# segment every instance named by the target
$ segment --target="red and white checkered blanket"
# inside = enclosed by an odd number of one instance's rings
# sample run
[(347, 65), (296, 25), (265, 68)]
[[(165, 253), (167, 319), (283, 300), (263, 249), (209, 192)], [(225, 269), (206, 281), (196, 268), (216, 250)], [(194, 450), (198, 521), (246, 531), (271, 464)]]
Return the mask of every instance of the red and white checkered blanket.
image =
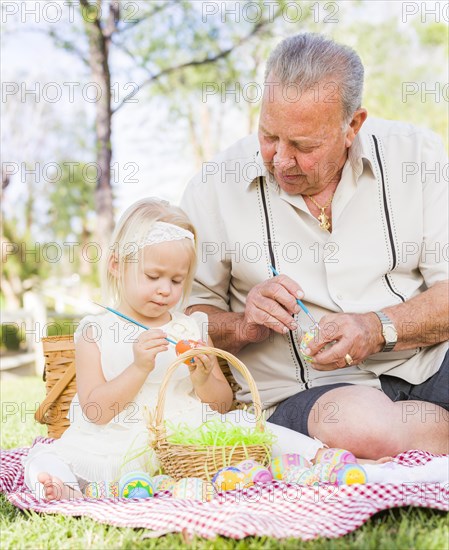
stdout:
[[(28, 453), (29, 447), (1, 451), (0, 491), (6, 493), (8, 500), (17, 507), (43, 513), (61, 514), (69, 516), (86, 516), (111, 525), (152, 529), (158, 535), (174, 532), (183, 532), (207, 538), (213, 538), (218, 535), (239, 539), (249, 536), (267, 536), (277, 538), (292, 537), (308, 540), (321, 536), (331, 538), (342, 536), (358, 528), (374, 514), (385, 509), (404, 506), (425, 507), (449, 511), (449, 487), (437, 483), (369, 484), (365, 485), (301, 487), (280, 482), (254, 486), (248, 489), (224, 493), (210, 502), (171, 499), (166, 492), (149, 499), (68, 500), (47, 502), (36, 500), (25, 486), (21, 458)], [(432, 459), (434, 455), (420, 451), (410, 451), (395, 457), (397, 462), (411, 467), (421, 465)], [(39, 437), (35, 442), (51, 443), (51, 439)]]

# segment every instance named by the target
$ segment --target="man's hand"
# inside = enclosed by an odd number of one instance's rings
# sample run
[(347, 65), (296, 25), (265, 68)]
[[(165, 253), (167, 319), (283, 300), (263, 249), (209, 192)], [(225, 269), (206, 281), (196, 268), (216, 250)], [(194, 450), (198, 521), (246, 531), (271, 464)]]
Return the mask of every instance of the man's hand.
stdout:
[[(306, 354), (313, 357), (312, 367), (322, 371), (333, 370), (359, 364), (369, 356), (382, 350), (383, 346), (383, 338), (379, 321), (375, 313), (357, 314), (328, 314), (319, 321), (320, 329), (313, 340), (309, 342), (308, 347), (305, 351)], [(353, 361), (349, 363), (346, 358), (347, 354)], [(326, 349), (322, 348), (327, 345)]]
[(297, 298), (302, 298), (304, 294), (300, 286), (290, 278), (284, 275), (280, 275), (265, 281), (253, 287), (248, 294), (243, 321), (247, 336), (251, 342), (260, 342), (268, 338), (270, 329), (280, 334), (284, 334), (291, 330), (295, 330), (297, 327), (292, 315), (299, 312), (300, 308), (296, 301)]

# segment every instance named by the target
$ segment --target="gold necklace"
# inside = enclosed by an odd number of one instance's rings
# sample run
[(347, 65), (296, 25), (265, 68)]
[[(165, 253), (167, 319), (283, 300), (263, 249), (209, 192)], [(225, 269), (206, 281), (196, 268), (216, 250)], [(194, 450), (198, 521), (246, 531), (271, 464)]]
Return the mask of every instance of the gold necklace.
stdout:
[(331, 222), (330, 224), (329, 218), (326, 214), (325, 211), (330, 205), (333, 199), (334, 195), (334, 193), (333, 192), (331, 196), (328, 200), (324, 206), (322, 206), (315, 201), (312, 196), (308, 195), (307, 196), (312, 202), (315, 206), (316, 206), (321, 210), (321, 214), (317, 218), (320, 223), (320, 228), (323, 230), (328, 230), (331, 226)]

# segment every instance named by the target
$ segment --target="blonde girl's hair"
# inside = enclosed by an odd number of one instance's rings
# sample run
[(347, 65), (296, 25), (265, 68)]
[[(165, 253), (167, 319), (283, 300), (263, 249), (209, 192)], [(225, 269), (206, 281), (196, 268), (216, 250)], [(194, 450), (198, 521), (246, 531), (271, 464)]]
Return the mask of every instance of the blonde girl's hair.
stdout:
[[(164, 222), (178, 226), (191, 232), (195, 238), (194, 242), (187, 238), (182, 240), (186, 247), (191, 249), (191, 261), (186, 279), (183, 288), (182, 303), (185, 303), (190, 293), (196, 269), (197, 258), (196, 247), (196, 230), (185, 213), (181, 208), (172, 205), (167, 201), (154, 198), (147, 198), (138, 201), (131, 205), (123, 214), (118, 221), (112, 235), (109, 246), (102, 268), (102, 286), (104, 296), (107, 302), (116, 306), (120, 303), (123, 292), (122, 283), (126, 266), (138, 261), (139, 250), (138, 243), (143, 241), (155, 222)], [(114, 260), (118, 262), (117, 271), (114, 275), (111, 271), (111, 264)]]

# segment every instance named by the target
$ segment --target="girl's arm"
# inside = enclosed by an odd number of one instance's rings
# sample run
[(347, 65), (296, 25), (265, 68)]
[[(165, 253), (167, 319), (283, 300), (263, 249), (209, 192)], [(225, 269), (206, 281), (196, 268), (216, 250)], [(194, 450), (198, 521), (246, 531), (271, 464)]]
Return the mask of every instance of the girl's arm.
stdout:
[(75, 348), (76, 378), (79, 401), (84, 415), (87, 419), (96, 424), (105, 424), (112, 420), (115, 416), (125, 409), (126, 405), (132, 402), (149, 374), (154, 368), (154, 361), (157, 353), (167, 350), (167, 342), (162, 331), (154, 330), (143, 332), (133, 346), (134, 360), (120, 375), (109, 381), (105, 380), (101, 366), (101, 359), (100, 352), (94, 340), (90, 327), (87, 332), (87, 337), (78, 339)]
[[(219, 365), (216, 357), (203, 354), (195, 357), (195, 364), (189, 367), (194, 388), (197, 395), (203, 403), (207, 403), (212, 409), (223, 414), (229, 411), (232, 405), (233, 397), (232, 390)], [(213, 347), (212, 339), (208, 338), (208, 345)]]

